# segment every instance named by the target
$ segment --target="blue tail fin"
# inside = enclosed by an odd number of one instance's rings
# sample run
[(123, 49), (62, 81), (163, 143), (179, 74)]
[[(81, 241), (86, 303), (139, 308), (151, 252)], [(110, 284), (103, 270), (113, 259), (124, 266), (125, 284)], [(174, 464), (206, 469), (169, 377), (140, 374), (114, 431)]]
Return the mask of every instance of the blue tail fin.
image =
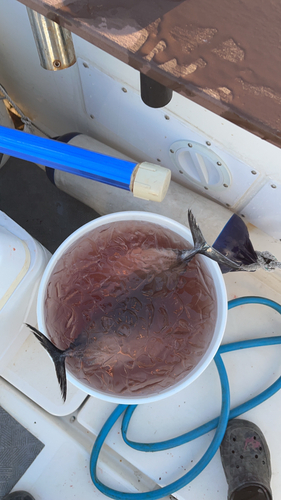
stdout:
[[(242, 219), (238, 215), (234, 214), (230, 219), (221, 232), (212, 247), (233, 261), (241, 265), (248, 265), (257, 262), (257, 255), (250, 240), (247, 227)], [(222, 273), (226, 273), (232, 271), (228, 266), (221, 264), (220, 266)]]

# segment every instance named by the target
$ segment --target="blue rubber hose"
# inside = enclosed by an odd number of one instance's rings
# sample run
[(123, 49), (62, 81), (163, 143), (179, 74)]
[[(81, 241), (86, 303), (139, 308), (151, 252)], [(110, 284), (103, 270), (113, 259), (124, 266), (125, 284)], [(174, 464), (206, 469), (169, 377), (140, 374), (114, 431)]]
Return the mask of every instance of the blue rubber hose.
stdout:
[(90, 463), (90, 471), (91, 477), (96, 487), (103, 493), (109, 497), (119, 500), (157, 500), (182, 488), (198, 476), (211, 460), (217, 451), (223, 438), (228, 423), (230, 402), (230, 395), (227, 374), (221, 358), (218, 353), (214, 359), (219, 373), (222, 391), (222, 402), (221, 413), (215, 435), (210, 445), (205, 453), (202, 457), (192, 469), (179, 479), (168, 485), (149, 492), (139, 493), (126, 493), (110, 488), (101, 482), (97, 476), (97, 461), (102, 446), (109, 432), (119, 417), (127, 407), (126, 405), (118, 405), (104, 425), (97, 438), (91, 454)]
[[(128, 426), (133, 413), (137, 406), (136, 404), (131, 406), (127, 407), (123, 420), (121, 429), (124, 441), (131, 447), (136, 450), (154, 452), (161, 451), (173, 448), (189, 442), (209, 432), (217, 427), (219, 418), (216, 418), (189, 432), (175, 438), (161, 442), (155, 443), (141, 443), (130, 441), (127, 437)], [(232, 409), (229, 414), (229, 420), (238, 416), (252, 409), (271, 397), (273, 395), (281, 388), (281, 377), (279, 377), (272, 385), (258, 395), (244, 403)], [(249, 348), (271, 345), (276, 345), (281, 344), (281, 337), (271, 337), (267, 339), (256, 339), (225, 345), (220, 348), (218, 352), (220, 354), (231, 351)]]
[[(229, 412), (229, 402), (230, 398), (227, 374), (221, 358), (221, 354), (237, 350), (256, 347), (281, 344), (281, 336), (274, 337), (255, 339), (222, 345), (214, 359), (217, 367), (220, 378), (222, 390), (222, 408), (220, 417), (216, 418), (197, 428), (181, 436), (165, 441), (158, 443), (139, 443), (128, 440), (127, 436), (127, 432), (130, 420), (138, 405), (120, 405), (116, 408), (103, 427), (98, 436), (92, 451), (90, 462), (90, 471), (93, 482), (100, 491), (109, 497), (120, 500), (142, 500), (146, 499), (155, 500), (167, 495), (171, 494), (186, 485), (201, 473), (210, 461), (218, 449), (223, 438), (227, 424), (227, 420), (234, 418), (246, 412), (260, 404), (277, 392), (281, 387), (281, 376), (268, 388), (257, 396), (238, 406)], [(214, 438), (206, 452), (196, 465), (186, 474), (176, 481), (162, 488), (145, 493), (124, 493), (108, 487), (101, 482), (97, 477), (96, 469), (98, 457), (102, 446), (110, 430), (120, 416), (123, 412), (122, 433), (123, 438), (129, 446), (140, 451), (159, 451), (182, 445), (195, 439), (216, 428), (216, 432)], [(281, 305), (271, 300), (265, 298), (252, 296), (231, 300), (227, 307), (231, 309), (240, 305), (251, 304), (261, 304), (272, 308), (281, 314)]]
[(0, 126), (0, 152), (29, 161), (81, 176), (126, 190), (130, 190), (130, 185), (133, 172), (136, 166), (136, 163), (114, 158), (57, 141), (28, 134), (24, 132)]
[(267, 306), (275, 310), (279, 313), (281, 314), (281, 305), (274, 301), (266, 298), (255, 296), (248, 296), (244, 297), (238, 298), (232, 300), (228, 302), (228, 309), (231, 310), (231, 309), (241, 305), (250, 304), (258, 304)]

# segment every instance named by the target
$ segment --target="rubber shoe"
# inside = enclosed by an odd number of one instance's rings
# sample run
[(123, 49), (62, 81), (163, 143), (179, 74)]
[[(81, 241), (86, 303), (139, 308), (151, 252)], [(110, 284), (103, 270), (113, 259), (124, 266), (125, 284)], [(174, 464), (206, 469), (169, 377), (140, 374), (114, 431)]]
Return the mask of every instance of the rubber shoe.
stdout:
[[(256, 425), (249, 421), (240, 419), (232, 419), (228, 425), (220, 449), (222, 463), (226, 478), (229, 487), (228, 494), (228, 500), (232, 500), (252, 498), (259, 498), (267, 500), (272, 500), (272, 494), (270, 486), (271, 473), (270, 454), (265, 438), (262, 432)], [(251, 497), (251, 488), (254, 494)]]

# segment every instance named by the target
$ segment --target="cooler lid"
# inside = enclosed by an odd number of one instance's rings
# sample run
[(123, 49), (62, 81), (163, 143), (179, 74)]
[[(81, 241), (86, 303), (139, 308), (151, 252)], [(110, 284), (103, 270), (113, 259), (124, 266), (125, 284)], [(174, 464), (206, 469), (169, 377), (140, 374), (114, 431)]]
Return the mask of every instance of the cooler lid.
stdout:
[(0, 310), (2, 309), (14, 291), (26, 274), (30, 265), (30, 253), (26, 243), (4, 227), (0, 226), (0, 277), (1, 275), (0, 284)]

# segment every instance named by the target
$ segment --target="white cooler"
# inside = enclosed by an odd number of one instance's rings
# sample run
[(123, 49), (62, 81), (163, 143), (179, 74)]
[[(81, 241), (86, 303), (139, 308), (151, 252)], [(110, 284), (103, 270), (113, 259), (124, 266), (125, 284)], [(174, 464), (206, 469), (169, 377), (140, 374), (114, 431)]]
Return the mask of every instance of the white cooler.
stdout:
[(66, 415), (76, 410), (87, 395), (70, 384), (67, 402), (63, 404), (55, 373), (53, 362), (48, 357), (25, 323), (37, 327), (37, 317), (36, 312), (38, 288), (45, 268), (51, 256), (50, 252), (5, 214), (0, 211), (0, 363), (0, 376), (6, 380), (51, 414), (58, 415)]

